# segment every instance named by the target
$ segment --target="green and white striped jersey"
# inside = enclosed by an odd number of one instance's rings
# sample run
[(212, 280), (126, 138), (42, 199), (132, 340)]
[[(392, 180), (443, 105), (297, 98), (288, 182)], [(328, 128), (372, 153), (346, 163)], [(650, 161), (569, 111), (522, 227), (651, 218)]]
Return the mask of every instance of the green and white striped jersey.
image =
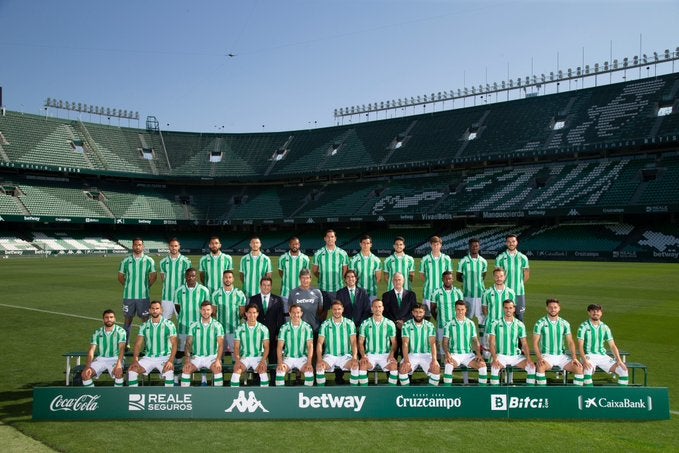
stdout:
[(465, 297), (476, 298), (481, 298), (485, 292), (484, 275), (487, 271), (488, 267), (487, 262), (484, 258), (479, 255), (477, 258), (473, 258), (468, 254), (459, 261), (457, 271), (463, 275), (463, 293)]
[(477, 337), (477, 330), (475, 324), (471, 319), (467, 318), (461, 321), (455, 317), (444, 327), (444, 337), (449, 339), (449, 349), (452, 354), (466, 354), (473, 353), (473, 339)]
[(144, 338), (146, 353), (146, 357), (152, 358), (165, 357), (170, 355), (172, 350), (171, 337), (177, 337), (177, 331), (174, 323), (161, 317), (159, 323), (154, 323), (152, 318), (142, 324), (138, 335)]
[(234, 287), (231, 291), (227, 292), (223, 286), (213, 293), (211, 297), (212, 304), (217, 307), (217, 318), (224, 328), (225, 332), (229, 334), (234, 333), (238, 327), (243, 321), (240, 312), (240, 307), (245, 307), (247, 304), (247, 299), (244, 293), (239, 289)]
[(193, 338), (192, 345), (192, 352), (193, 356), (202, 357), (206, 357), (218, 354), (218, 338), (224, 338), (224, 328), (219, 322), (211, 318), (207, 325), (202, 323), (202, 318), (191, 324), (189, 328), (188, 335)]
[(507, 278), (505, 284), (512, 289), (519, 296), (525, 295), (524, 278), (524, 269), (529, 269), (529, 259), (522, 253), (517, 251), (516, 255), (511, 255), (507, 250), (496, 257), (496, 267), (504, 268)]
[(549, 316), (545, 316), (536, 322), (532, 334), (540, 336), (540, 349), (543, 354), (560, 355), (566, 353), (565, 336), (571, 335), (571, 328), (569, 322), (559, 317), (554, 323), (550, 320)]
[(209, 253), (201, 258), (199, 264), (199, 271), (205, 273), (205, 284), (211, 293), (215, 291), (222, 286), (223, 276), (223, 272), (226, 270), (233, 270), (233, 261), (230, 255), (222, 253), (216, 256)]
[(426, 320), (418, 325), (413, 318), (403, 324), (402, 333), (402, 338), (408, 338), (408, 349), (409, 353), (432, 353), (430, 339), (436, 337), (436, 329), (432, 323)]
[(343, 266), (348, 266), (349, 261), (347, 253), (342, 249), (338, 247), (331, 251), (324, 247), (316, 251), (313, 258), (313, 265), (318, 266), (319, 272), (319, 289), (330, 292), (335, 292), (343, 286)]
[(132, 255), (126, 257), (122, 261), (119, 267), (119, 273), (124, 274), (125, 278), (123, 293), (123, 299), (149, 299), (150, 295), (150, 289), (149, 276), (156, 271), (155, 263), (150, 256), (143, 254), (140, 258), (136, 258)]
[(303, 358), (307, 357), (308, 348), (307, 344), (309, 341), (313, 342), (313, 331), (311, 327), (308, 323), (301, 321), (300, 325), (296, 326), (290, 321), (283, 325), (280, 330), (278, 336), (278, 342), (284, 341), (284, 357), (291, 358)]
[(437, 308), (437, 323), (439, 328), (443, 328), (456, 316), (455, 309), (455, 302), (459, 300), (463, 300), (463, 294), (459, 289), (454, 287), (450, 290), (446, 290), (445, 287), (440, 287), (434, 291), (431, 297), (431, 302), (435, 303)]
[(526, 338), (526, 329), (524, 323), (515, 318), (512, 322), (508, 323), (504, 318), (496, 320), (492, 323), (489, 335), (495, 336), (496, 340), (496, 349), (498, 354), (513, 356), (520, 355), (521, 351), (518, 347), (519, 339)]
[(192, 267), (191, 259), (181, 254), (175, 259), (173, 259), (169, 256), (167, 256), (160, 261), (159, 268), (160, 273), (165, 275), (162, 288), (162, 300), (168, 301), (172, 301), (176, 290), (185, 282), (185, 274), (188, 269)]
[(325, 348), (324, 353), (334, 356), (340, 356), (352, 354), (351, 341), (351, 336), (356, 336), (356, 327), (352, 320), (345, 318), (338, 324), (331, 318), (322, 323), (317, 336), (325, 338)]
[(394, 322), (384, 317), (378, 324), (372, 316), (361, 323), (359, 330), (359, 336), (365, 338), (365, 352), (369, 354), (386, 354), (391, 352), (391, 340), (396, 337), (396, 327)]
[(593, 325), (590, 319), (580, 324), (577, 334), (578, 340), (584, 340), (584, 348), (585, 354), (606, 354), (606, 344), (613, 339), (612, 331), (606, 324), (602, 322), (597, 326)]
[(264, 341), (270, 340), (268, 327), (258, 322), (254, 326), (250, 326), (246, 323), (240, 325), (235, 332), (235, 341), (239, 341), (239, 346), (240, 356), (244, 358), (259, 357), (263, 357), (264, 347)]
[(388, 284), (387, 291), (393, 289), (393, 275), (398, 272), (402, 273), (404, 277), (404, 288), (410, 290), (410, 273), (415, 271), (414, 258), (408, 255), (407, 254), (401, 257), (397, 257), (396, 255), (392, 254), (385, 259), (384, 264), (384, 270), (387, 274), (388, 278)]
[(504, 318), (503, 305), (503, 301), (510, 299), (516, 303), (516, 295), (513, 290), (506, 286), (503, 290), (499, 290), (493, 285), (485, 291), (482, 300), (482, 306), (486, 306), (488, 309), (488, 315), (486, 321), (486, 325), (490, 325), (492, 321)]
[(453, 263), (451, 257), (443, 253), (439, 257), (435, 257), (430, 253), (423, 257), (420, 263), (420, 273), (424, 274), (425, 278), (423, 293), (424, 300), (428, 300), (431, 301), (434, 291), (442, 286), (442, 274), (446, 271), (453, 271)]
[(281, 286), (281, 297), (285, 298), (289, 297), (289, 294), (292, 289), (297, 288), (300, 284), (299, 272), (303, 269), (310, 269), (310, 260), (308, 256), (300, 252), (298, 256), (291, 255), (290, 251), (289, 251), (280, 256), (278, 263), (278, 269), (283, 271)]
[(200, 306), (203, 301), (210, 300), (210, 294), (208, 288), (198, 283), (194, 288), (190, 288), (185, 285), (180, 286), (175, 293), (174, 302), (180, 306), (178, 317), (179, 334), (183, 335), (188, 334), (189, 326), (200, 318)]
[(357, 274), (358, 278), (357, 282), (357, 286), (365, 289), (369, 296), (377, 296), (378, 285), (375, 273), (383, 268), (380, 258), (371, 253), (367, 256), (363, 256), (360, 252), (353, 256), (349, 265), (349, 269), (354, 270)]
[(118, 358), (120, 351), (120, 344), (126, 344), (127, 335), (124, 329), (118, 325), (114, 325), (111, 332), (106, 332), (105, 326), (100, 328), (95, 331), (91, 338), (90, 344), (97, 346), (99, 357), (108, 358)]
[(260, 280), (268, 273), (272, 273), (272, 267), (270, 258), (263, 254), (256, 256), (249, 253), (241, 258), (239, 271), (244, 274), (244, 286), (243, 291), (248, 298), (260, 292)]

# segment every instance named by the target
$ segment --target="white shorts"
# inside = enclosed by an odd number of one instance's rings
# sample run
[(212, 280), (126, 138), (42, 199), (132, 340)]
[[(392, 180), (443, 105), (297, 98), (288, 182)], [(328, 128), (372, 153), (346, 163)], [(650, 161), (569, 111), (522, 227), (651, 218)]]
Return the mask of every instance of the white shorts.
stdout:
[(590, 354), (586, 356), (587, 360), (594, 366), (594, 370), (597, 367), (608, 373), (610, 373), (611, 368), (616, 364), (616, 360), (609, 356), (605, 354)]
[(417, 369), (418, 365), (425, 373), (429, 374), (429, 370), (431, 365), (432, 359), (432, 355), (429, 353), (409, 353), (408, 356), (411, 366), (411, 372), (413, 372)]
[(483, 324), (485, 320), (482, 309), (482, 298), (478, 297), (465, 297), (464, 301), (467, 307), (467, 312), (466, 316), (470, 319), (477, 318), (479, 324)]
[(95, 372), (95, 379), (98, 379), (104, 371), (107, 371), (110, 376), (113, 377), (113, 369), (118, 359), (117, 357), (110, 358), (106, 357), (96, 357), (90, 366)]
[(225, 352), (232, 353), (233, 353), (234, 349), (235, 334), (233, 333), (225, 333), (224, 340)]
[(515, 355), (509, 355), (497, 354), (497, 358), (500, 363), (505, 366), (515, 366), (522, 362), (527, 359), (523, 354)]
[(371, 354), (369, 353), (365, 356), (372, 366), (371, 368), (366, 371), (371, 371), (375, 369), (375, 367), (379, 365), (382, 370), (385, 371), (387, 370), (389, 363), (389, 353), (381, 354)]
[(456, 366), (464, 365), (462, 366), (468, 367), (470, 362), (474, 361), (476, 357), (477, 356), (473, 353), (469, 353), (465, 354), (451, 354), (452, 357), (454, 361), (459, 365)]
[(217, 355), (215, 355), (199, 357), (200, 356), (192, 356), (190, 361), (198, 370), (205, 369), (210, 369), (213, 363), (216, 361)]
[(253, 371), (257, 371), (256, 370), (263, 358), (264, 357), (260, 356), (258, 357), (241, 357), (240, 361), (245, 366), (246, 370), (252, 369)]
[(163, 300), (162, 302), (161, 300), (162, 310), (162, 314), (163, 318), (170, 320), (176, 315), (176, 310), (175, 305), (173, 301)]
[(554, 367), (558, 367), (559, 369), (563, 370), (565, 366), (572, 362), (572, 357), (565, 354), (555, 355), (547, 354), (543, 354), (542, 356), (544, 360), (545, 360)]
[(144, 357), (138, 360), (140, 366), (145, 370), (143, 374), (146, 376), (155, 369), (162, 373), (163, 373), (163, 368), (167, 362), (170, 356), (163, 356), (161, 357), (152, 358), (150, 357)]
[(334, 368), (347, 369), (345, 367), (348, 362), (352, 360), (352, 355), (348, 354), (341, 356), (336, 356), (325, 354), (323, 357), (323, 361), (329, 366), (328, 370), (333, 370)]
[(307, 358), (305, 357), (299, 358), (295, 358), (285, 357), (283, 363), (288, 367), (288, 371), (295, 370), (293, 369), (302, 370), (305, 365), (307, 362)]

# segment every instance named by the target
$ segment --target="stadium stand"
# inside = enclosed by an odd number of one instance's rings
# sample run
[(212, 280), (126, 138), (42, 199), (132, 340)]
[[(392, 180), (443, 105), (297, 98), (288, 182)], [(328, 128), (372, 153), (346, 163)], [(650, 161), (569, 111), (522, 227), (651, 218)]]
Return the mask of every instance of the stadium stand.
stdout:
[[(443, 111), (332, 127), (265, 133), (199, 133), (136, 129), (10, 112), (0, 118), (0, 218), (7, 222), (28, 222), (39, 231), (39, 222), (65, 222), (83, 230), (86, 223), (118, 225), (180, 226), (185, 249), (205, 251), (207, 238), (213, 231), (223, 236), (223, 249), (237, 252), (247, 249), (247, 238), (255, 230), (275, 235), (264, 246), (278, 251), (287, 249), (287, 237), (298, 232), (307, 251), (323, 246), (321, 230), (329, 225), (337, 229), (340, 245), (357, 251), (359, 235), (369, 230), (380, 253), (390, 254), (395, 231), (405, 231), (410, 254), (426, 254), (428, 237), (435, 233), (444, 237), (444, 251), (456, 255), (465, 253), (469, 237), (480, 237), (485, 251), (501, 250), (507, 232), (521, 233), (523, 248), (573, 252), (580, 248), (630, 258), (674, 253), (679, 193), (679, 73), (542, 96), (534, 96), (508, 102), (477, 98), (477, 105)], [(80, 250), (50, 232), (38, 246), (38, 250)], [(176, 232), (160, 233), (157, 228), (148, 236), (169, 237)], [(67, 231), (74, 240), (82, 242), (77, 231)], [(183, 237), (188, 229), (193, 236), (188, 245)], [(655, 224), (668, 225), (667, 230), (655, 229)]]

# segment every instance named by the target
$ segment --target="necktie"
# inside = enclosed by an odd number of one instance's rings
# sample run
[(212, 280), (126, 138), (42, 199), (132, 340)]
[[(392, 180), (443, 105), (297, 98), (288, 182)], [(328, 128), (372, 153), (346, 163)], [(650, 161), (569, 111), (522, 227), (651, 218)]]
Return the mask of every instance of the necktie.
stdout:
[(399, 307), (400, 307), (402, 302), (402, 298), (401, 293), (397, 293), (397, 298)]
[(264, 296), (263, 299), (263, 307), (265, 313), (268, 309), (268, 296)]
[(352, 289), (350, 291), (350, 296), (352, 305), (356, 304), (355, 303), (355, 291), (356, 290)]

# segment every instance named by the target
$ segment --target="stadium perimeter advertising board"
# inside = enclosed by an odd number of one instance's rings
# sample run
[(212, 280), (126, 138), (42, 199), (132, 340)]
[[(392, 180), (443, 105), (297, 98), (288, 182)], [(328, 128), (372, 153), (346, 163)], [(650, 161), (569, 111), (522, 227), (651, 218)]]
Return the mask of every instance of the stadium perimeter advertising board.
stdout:
[(133, 388), (83, 388), (47, 387), (34, 389), (33, 420), (182, 419), (255, 420), (274, 419), (484, 419), (660, 420), (670, 418), (668, 389), (644, 387), (507, 387), (385, 387), (305, 387), (267, 388), (251, 387), (229, 388), (192, 387), (188, 388), (143, 387)]

